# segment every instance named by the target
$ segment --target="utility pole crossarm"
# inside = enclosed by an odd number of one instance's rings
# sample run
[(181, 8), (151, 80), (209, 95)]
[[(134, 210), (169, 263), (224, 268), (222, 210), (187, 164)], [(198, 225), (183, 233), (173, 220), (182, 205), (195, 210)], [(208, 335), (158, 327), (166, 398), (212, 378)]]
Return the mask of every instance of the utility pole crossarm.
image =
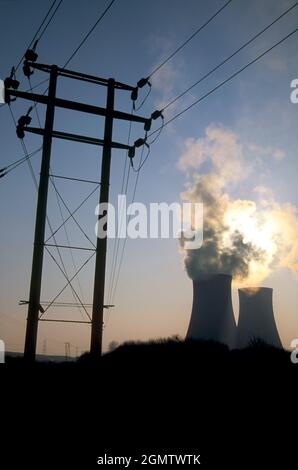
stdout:
[[(83, 143), (99, 146), (104, 146), (104, 139), (98, 139), (91, 137), (85, 136), (69, 133), (58, 131), (53, 130), (52, 135), (53, 138), (57, 138), (67, 140)], [(32, 127), (23, 127), (24, 132), (27, 132), (39, 135), (44, 135), (45, 132), (44, 129)], [(124, 150), (131, 150), (134, 148), (128, 145), (116, 142), (111, 142), (111, 147)]]
[[(99, 107), (92, 105), (76, 102), (59, 98), (54, 98), (54, 106), (73, 110), (90, 114), (97, 115), (105, 117), (107, 116), (107, 112), (106, 108)], [(5, 94), (13, 97), (17, 97), (25, 99), (37, 103), (48, 104), (49, 100), (48, 96), (32, 93), (9, 89), (5, 89)], [(142, 123), (146, 125), (150, 120), (150, 119), (135, 115), (133, 115), (121, 111), (113, 110), (112, 113), (112, 117), (116, 119), (122, 120), (131, 121)]]
[[(57, 69), (58, 75), (79, 80), (104, 86), (108, 86), (108, 79), (106, 79), (99, 77), (70, 70), (58, 67)], [(50, 73), (51, 67), (50, 65), (37, 63), (35, 62), (27, 61), (28, 66), (45, 72)], [(120, 89), (128, 91), (134, 91), (135, 87), (119, 82), (115, 81), (115, 89)]]

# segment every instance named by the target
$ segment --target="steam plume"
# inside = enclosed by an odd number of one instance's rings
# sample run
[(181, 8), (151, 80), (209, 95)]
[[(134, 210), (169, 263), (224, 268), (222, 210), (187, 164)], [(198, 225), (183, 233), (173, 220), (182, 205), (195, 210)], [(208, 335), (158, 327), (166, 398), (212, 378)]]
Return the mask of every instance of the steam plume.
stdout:
[(205, 137), (198, 139), (187, 139), (185, 149), (178, 163), (178, 167), (192, 178), (182, 196), (183, 201), (204, 202), (204, 240), (201, 249), (184, 251), (185, 268), (192, 279), (203, 278), (211, 274), (224, 273), (233, 275), (240, 286), (242, 281), (258, 284), (274, 270), (279, 267), (286, 267), (298, 273), (298, 244), (296, 235), (298, 230), (297, 208), (290, 204), (280, 204), (274, 200), (273, 194), (268, 188), (260, 187), (254, 189), (255, 200), (232, 199), (228, 191), (234, 191), (253, 171), (252, 164), (248, 165), (245, 161), (243, 149), (234, 133), (219, 126), (211, 126), (206, 129)]

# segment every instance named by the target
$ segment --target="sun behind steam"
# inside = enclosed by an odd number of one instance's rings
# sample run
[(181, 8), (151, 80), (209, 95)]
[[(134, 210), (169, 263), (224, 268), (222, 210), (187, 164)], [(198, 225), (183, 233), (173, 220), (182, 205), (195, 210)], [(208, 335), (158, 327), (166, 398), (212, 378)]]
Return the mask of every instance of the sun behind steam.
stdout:
[[(187, 139), (185, 151), (178, 162), (179, 168), (189, 174), (191, 169), (192, 181), (188, 184), (187, 189), (182, 195), (183, 201), (204, 202), (204, 234), (203, 246), (197, 250), (184, 251), (185, 266), (190, 278), (195, 279), (218, 273), (232, 274), (237, 286), (258, 285), (274, 270), (280, 267), (286, 267), (298, 273), (298, 243), (297, 239), (298, 227), (297, 208), (290, 204), (281, 204), (275, 201), (272, 192), (268, 188), (260, 187), (254, 189), (255, 200), (231, 199), (227, 188), (234, 187), (251, 174), (251, 167), (245, 163), (242, 147), (239, 143), (235, 134), (221, 127), (210, 126), (206, 131), (206, 137), (196, 140)], [(204, 165), (211, 166), (209, 173), (200, 174), (196, 171)]]

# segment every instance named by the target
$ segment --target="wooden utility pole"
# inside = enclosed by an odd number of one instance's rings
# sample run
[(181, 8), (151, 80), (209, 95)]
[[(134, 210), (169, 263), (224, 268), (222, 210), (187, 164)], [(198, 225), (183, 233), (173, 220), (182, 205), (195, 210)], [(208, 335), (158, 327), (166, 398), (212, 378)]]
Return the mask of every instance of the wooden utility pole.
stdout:
[(35, 360), (39, 312), (40, 306), (40, 300), (42, 276), (45, 231), (46, 223), (49, 174), (54, 118), (55, 108), (54, 100), (56, 95), (57, 73), (57, 67), (53, 65), (51, 68), (45, 124), (43, 142), (43, 146), (37, 207), (35, 228), (34, 245), (31, 276), (27, 323), (24, 353), (24, 358), (30, 361)]
[[(97, 233), (96, 256), (94, 283), (93, 302), (90, 351), (93, 354), (101, 354), (102, 350), (103, 315), (104, 309), (104, 299), (105, 277), (106, 262), (107, 240), (107, 233), (104, 237), (100, 237)], [(104, 141), (102, 153), (101, 181), (100, 196), (99, 203), (102, 204), (108, 203), (109, 197), (110, 174), (111, 156), (111, 150), (113, 123), (114, 97), (115, 80), (109, 79), (108, 83), (106, 108), (107, 112), (105, 119)], [(99, 220), (103, 217), (107, 217), (106, 213), (99, 215)]]

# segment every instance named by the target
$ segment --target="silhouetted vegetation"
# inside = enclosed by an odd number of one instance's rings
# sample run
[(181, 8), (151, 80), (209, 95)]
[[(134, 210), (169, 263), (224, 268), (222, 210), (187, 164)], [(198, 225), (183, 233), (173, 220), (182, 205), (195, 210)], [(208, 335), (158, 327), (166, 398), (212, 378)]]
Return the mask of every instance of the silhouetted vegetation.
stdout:
[[(287, 445), (282, 449), (280, 438), (286, 428), (290, 411), (284, 411), (288, 403), (291, 411), (295, 404), (293, 392), (298, 366), (291, 363), (289, 352), (271, 347), (255, 338), (246, 349), (230, 351), (226, 345), (210, 341), (185, 341), (176, 337), (145, 342), (127, 342), (106, 353), (100, 358), (85, 354), (76, 361), (63, 363), (39, 362), (33, 365), (25, 365), (22, 359), (8, 357), (2, 371), (6, 370), (5, 383), (15, 384), (10, 389), (17, 395), (12, 408), (20, 413), (27, 412), (27, 403), (38, 397), (42, 423), (52, 422), (52, 409), (56, 417), (54, 424), (55, 432), (47, 442), (54, 442), (51, 453), (46, 457), (54, 459), (53, 469), (58, 461), (67, 469), (81, 461), (81, 468), (92, 468), (96, 461), (96, 457), (107, 452), (113, 455), (139, 455), (143, 453), (200, 453), (204, 464), (241, 468), (244, 461), (248, 468), (267, 467), (269, 460), (279, 464), (278, 468), (290, 468), (285, 465), (285, 455), (292, 461), (295, 449), (289, 439), (295, 439), (296, 433), (287, 435)], [(71, 430), (78, 431), (79, 445), (74, 445), (76, 435)], [(28, 386), (27, 400), (20, 399)], [(31, 418), (31, 411), (28, 407), (29, 422)]]
[[(184, 340), (178, 337), (153, 340), (144, 342), (138, 341), (129, 341), (111, 349), (101, 357), (96, 356), (86, 353), (74, 361), (68, 361), (57, 363), (53, 361), (45, 362), (36, 362), (36, 366), (41, 368), (49, 366), (58, 368), (64, 367), (73, 368), (84, 365), (89, 366), (95, 365), (105, 370), (112, 371), (119, 368), (123, 372), (140, 369), (144, 370), (153, 368), (157, 371), (176, 369), (203, 371), (213, 370), (212, 371), (235, 368), (252, 366), (267, 369), (284, 368), (296, 370), (290, 359), (290, 352), (273, 347), (256, 338), (253, 339), (247, 348), (230, 350), (226, 345), (214, 341)], [(8, 356), (5, 361), (9, 365), (24, 365), (23, 359)]]

